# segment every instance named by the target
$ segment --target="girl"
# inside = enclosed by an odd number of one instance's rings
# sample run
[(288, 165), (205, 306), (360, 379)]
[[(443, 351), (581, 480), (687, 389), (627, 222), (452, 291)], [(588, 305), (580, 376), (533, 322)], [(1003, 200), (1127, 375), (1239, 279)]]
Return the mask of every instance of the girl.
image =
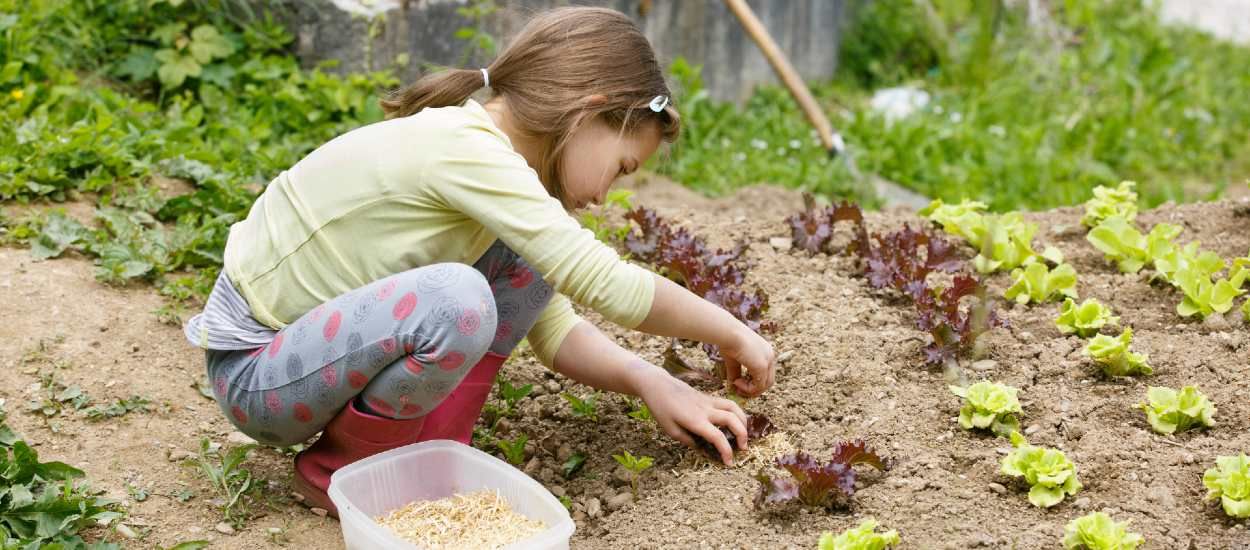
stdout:
[[(608, 9), (564, 8), (536, 15), (490, 66), (480, 70), (450, 70), (425, 77), (382, 102), (388, 120), (352, 131), (321, 146), (271, 182), (243, 220), (230, 228), (223, 269), (203, 312), (185, 325), (187, 338), (206, 351), (207, 367), (221, 409), (240, 431), (266, 444), (288, 446), (322, 432), (316, 443), (295, 458), (295, 486), (309, 505), (335, 512), (326, 494), (330, 475), (341, 466), (382, 451), (427, 439), (454, 439), (466, 444), (498, 370), (518, 342), (526, 335), (538, 359), (559, 373), (592, 387), (642, 397), (665, 433), (690, 446), (694, 434), (714, 444), (727, 465), (733, 452), (717, 426), (725, 426), (746, 446), (745, 414), (734, 402), (700, 393), (622, 348), (574, 313), (570, 299), (627, 328), (718, 345), (726, 361), (726, 377), (742, 395), (756, 396), (772, 385), (775, 367), (772, 346), (725, 311), (666, 279), (623, 261), (567, 213), (602, 200), (616, 178), (636, 171), (663, 142), (676, 139), (681, 125), (650, 44), (626, 16)], [(483, 106), (468, 97), (485, 85), (494, 93)]]

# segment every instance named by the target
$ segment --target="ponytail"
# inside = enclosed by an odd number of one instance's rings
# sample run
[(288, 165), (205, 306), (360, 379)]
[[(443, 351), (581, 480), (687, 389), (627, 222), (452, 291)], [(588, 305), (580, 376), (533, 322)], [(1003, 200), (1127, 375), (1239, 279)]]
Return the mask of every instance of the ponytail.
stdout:
[(393, 92), (379, 102), (387, 119), (410, 116), (426, 108), (436, 108), (463, 104), (473, 93), (484, 86), (484, 74), (478, 70), (464, 69), (449, 69), (424, 76), (408, 86)]

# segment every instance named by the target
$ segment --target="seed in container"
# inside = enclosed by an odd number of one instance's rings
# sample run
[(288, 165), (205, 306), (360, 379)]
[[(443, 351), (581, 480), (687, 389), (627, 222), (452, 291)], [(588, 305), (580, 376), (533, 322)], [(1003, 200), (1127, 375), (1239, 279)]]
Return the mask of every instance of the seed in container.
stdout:
[(481, 550), (501, 548), (542, 532), (547, 528), (543, 521), (530, 519), (514, 511), (506, 500), (495, 490), (483, 490), (464, 494), (457, 494), (437, 500), (414, 501), (377, 519), (378, 523), (388, 528), (398, 536), (418, 546), (432, 550), (447, 549)]

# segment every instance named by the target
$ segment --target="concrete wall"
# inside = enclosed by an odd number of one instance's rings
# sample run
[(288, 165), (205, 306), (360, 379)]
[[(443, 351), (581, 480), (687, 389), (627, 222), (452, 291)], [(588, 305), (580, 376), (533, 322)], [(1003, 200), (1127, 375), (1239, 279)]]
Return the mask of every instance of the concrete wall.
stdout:
[[(487, 60), (462, 58), (468, 43), (453, 36), (459, 28), (473, 24), (456, 12), (467, 4), (466, 0), (409, 0), (407, 10), (402, 7), (403, 0), (283, 0), (278, 11), (297, 37), (297, 54), (308, 65), (327, 59), (339, 59), (339, 70), (395, 68), (405, 81), (415, 77), (432, 64), (475, 67)], [(484, 29), (498, 39), (499, 48), (525, 22), (525, 14), (560, 5), (595, 5), (611, 7), (631, 16), (644, 30), (664, 63), (680, 55), (693, 63), (703, 65), (704, 82), (714, 98), (739, 101), (747, 97), (758, 83), (776, 81), (773, 71), (721, 0), (498, 0), (501, 10), (484, 21)], [(845, 16), (844, 0), (753, 0), (749, 3), (801, 74), (808, 79), (828, 78), (835, 71), (840, 27)]]

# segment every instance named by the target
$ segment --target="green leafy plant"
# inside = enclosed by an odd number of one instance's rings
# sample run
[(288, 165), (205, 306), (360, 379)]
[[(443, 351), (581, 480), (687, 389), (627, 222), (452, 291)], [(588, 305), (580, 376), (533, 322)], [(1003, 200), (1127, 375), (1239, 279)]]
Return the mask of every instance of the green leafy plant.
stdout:
[(621, 243), (630, 232), (632, 227), (627, 223), (613, 224), (608, 220), (608, 212), (612, 210), (618, 210), (622, 213), (627, 212), (633, 208), (631, 197), (633, 192), (626, 189), (614, 189), (607, 193), (604, 203), (594, 211), (587, 211), (582, 213), (579, 218), (581, 225), (594, 233), (598, 240), (611, 244)]
[(1089, 242), (1103, 253), (1109, 261), (1114, 261), (1121, 272), (1134, 273), (1151, 264), (1155, 256), (1151, 254), (1152, 249), (1158, 255), (1173, 247), (1171, 242), (1183, 229), (1178, 226), (1164, 223), (1156, 224), (1147, 235), (1143, 235), (1128, 221), (1121, 217), (1110, 217), (1105, 219), (1097, 226), (1090, 230), (1086, 237)]
[(1118, 217), (1130, 222), (1136, 218), (1138, 197), (1135, 189), (1136, 183), (1132, 181), (1122, 181), (1117, 187), (1099, 186), (1095, 187), (1093, 191), (1094, 197), (1088, 200), (1084, 205), (1085, 213), (1081, 220), (1082, 225), (1091, 228), (1096, 227), (1104, 220), (1111, 217)]
[(129, 398), (119, 399), (108, 405), (94, 405), (82, 411), (90, 420), (99, 420), (110, 418), (120, 417), (134, 411), (145, 412), (151, 410), (151, 403), (147, 398), (140, 396), (133, 396)]
[(962, 237), (974, 248), (980, 252), (973, 260), (974, 268), (981, 273), (1012, 270), (1043, 258), (1060, 265), (1064, 259), (1057, 249), (1048, 248), (1040, 255), (1032, 248), (1032, 240), (1038, 229), (1037, 224), (1025, 222), (1019, 211), (997, 215), (984, 213), (985, 203), (965, 200), (956, 205), (948, 205), (937, 199), (918, 213), (941, 225), (946, 232)]
[(40, 462), (36, 451), (14, 433), (6, 424), (4, 412), (0, 409), (0, 496), (0, 546), (6, 548), (83, 548), (97, 550), (112, 550), (120, 548), (117, 544), (99, 542), (87, 544), (79, 533), (96, 525), (107, 526), (124, 515), (115, 501), (97, 497), (86, 485), (76, 482), (86, 475), (80, 470), (61, 462)]
[(1181, 271), (1187, 271), (1196, 276), (1209, 278), (1225, 268), (1224, 262), (1220, 256), (1210, 251), (1200, 251), (1198, 242), (1191, 242), (1183, 247), (1175, 245), (1169, 241), (1157, 241), (1149, 253), (1154, 265), (1157, 276), (1175, 287), (1179, 285), (1175, 275)]
[(1176, 285), (1184, 294), (1183, 301), (1177, 305), (1176, 312), (1183, 317), (1198, 315), (1203, 318), (1215, 313), (1225, 313), (1234, 307), (1234, 299), (1244, 293), (1241, 287), (1250, 273), (1250, 270), (1242, 269), (1233, 274), (1231, 279), (1222, 278), (1213, 282), (1209, 274), (1204, 273), (1202, 268), (1183, 268), (1176, 271), (1173, 275)]
[(587, 459), (586, 454), (579, 452), (573, 452), (565, 462), (561, 465), (563, 476), (567, 479), (571, 478), (582, 469)]
[(1250, 459), (1244, 453), (1237, 456), (1221, 456), (1216, 459), (1217, 467), (1206, 470), (1203, 477), (1203, 484), (1208, 489), (1207, 500), (1219, 499), (1226, 514), (1235, 518), (1250, 518)]
[(1128, 532), (1129, 521), (1115, 522), (1108, 514), (1101, 512), (1095, 512), (1072, 520), (1065, 527), (1065, 535), (1063, 542), (1065, 550), (1133, 550), (1145, 541), (1140, 534)]
[(40, 393), (29, 402), (26, 411), (31, 412), (36, 412), (50, 418), (62, 414), (67, 409), (74, 411), (85, 409), (91, 402), (93, 398), (77, 385), (66, 385), (56, 380), (55, 375), (49, 371), (40, 375)]
[(855, 527), (842, 532), (835, 537), (831, 532), (822, 533), (818, 543), (818, 550), (882, 550), (900, 543), (901, 539), (896, 529), (880, 533), (876, 532), (878, 525), (875, 519), (868, 518)]
[(1019, 268), (1012, 271), (1013, 283), (1006, 291), (1004, 297), (1009, 300), (1013, 300), (1021, 304), (1032, 303), (1041, 303), (1061, 296), (1072, 299), (1077, 297), (1076, 285), (1077, 279), (1076, 271), (1070, 264), (1062, 263), (1050, 270), (1043, 262), (1034, 261), (1027, 264), (1023, 269)]
[(1028, 497), (1029, 502), (1036, 506), (1046, 508), (1058, 504), (1067, 496), (1075, 495), (1083, 486), (1078, 480), (1075, 465), (1059, 450), (1030, 445), (1020, 432), (1012, 432), (1011, 439), (1014, 450), (1001, 461), (1001, 473), (1013, 477), (1020, 477), (1031, 486)]
[(525, 448), (528, 438), (524, 433), (520, 433), (513, 440), (507, 440), (501, 439), (496, 443), (498, 447), (503, 453), (507, 461), (515, 466), (521, 465), (525, 459)]
[(641, 400), (631, 401), (630, 403), (631, 409), (627, 414), (627, 416), (644, 423), (654, 424), (655, 420), (648, 406)]
[(575, 416), (586, 418), (592, 421), (598, 422), (597, 408), (599, 393), (597, 391), (584, 398), (580, 398), (568, 392), (561, 393), (561, 397), (565, 399), (570, 405)]
[(653, 458), (648, 456), (634, 456), (627, 450), (620, 454), (616, 454), (612, 455), (615, 460), (630, 473), (631, 488), (635, 499), (637, 498), (638, 484), (639, 478), (643, 472), (651, 468), (654, 464)]
[(1094, 336), (1084, 348), (1083, 353), (1101, 366), (1104, 373), (1108, 376), (1127, 376), (1139, 374), (1149, 375), (1153, 373), (1153, 369), (1147, 362), (1148, 358), (1147, 354), (1132, 352), (1128, 349), (1132, 339), (1132, 329), (1127, 326), (1117, 338), (1101, 334)]
[(1016, 415), (1023, 411), (1017, 397), (1018, 389), (1007, 385), (985, 381), (981, 381), (964, 388), (953, 386), (948, 387), (952, 392), (963, 399), (964, 403), (960, 410), (959, 419), (960, 426), (965, 429), (988, 429), (1000, 436), (1009, 437), (1011, 433), (1019, 431), (1019, 422)]
[(1098, 333), (1103, 326), (1119, 324), (1119, 317), (1113, 315), (1110, 307), (1104, 305), (1096, 299), (1090, 298), (1077, 305), (1072, 298), (1066, 298), (1061, 307), (1061, 312), (1055, 323), (1061, 332), (1065, 334), (1076, 334), (1083, 338), (1088, 338)]
[(224, 520), (237, 529), (242, 528), (245, 521), (251, 517), (251, 507), (261, 486), (256, 481), (251, 472), (242, 466), (250, 452), (259, 446), (255, 444), (242, 445), (231, 448), (223, 454), (209, 439), (203, 438), (201, 443), (198, 455), (192, 460), (209, 482), (221, 502), (220, 509)]
[(1138, 405), (1147, 415), (1148, 421), (1155, 431), (1166, 435), (1200, 426), (1212, 427), (1215, 423), (1213, 417), (1217, 408), (1194, 386), (1185, 386), (1179, 392), (1171, 388), (1163, 387), (1148, 387), (1147, 402)]

